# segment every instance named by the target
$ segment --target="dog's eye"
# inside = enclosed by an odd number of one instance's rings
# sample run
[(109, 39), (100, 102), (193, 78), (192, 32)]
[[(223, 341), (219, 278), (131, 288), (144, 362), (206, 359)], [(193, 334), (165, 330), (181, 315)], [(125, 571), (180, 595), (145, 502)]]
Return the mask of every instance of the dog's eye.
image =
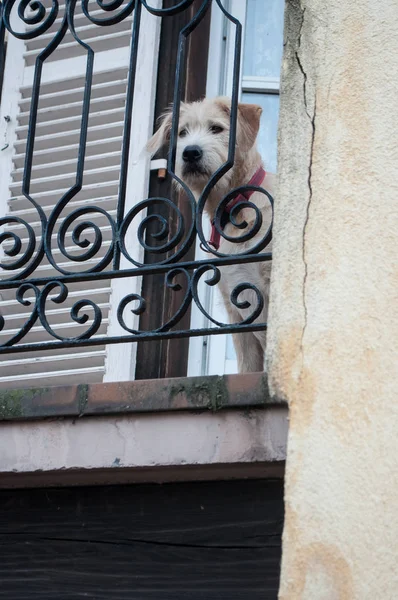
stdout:
[(219, 133), (223, 132), (224, 128), (216, 125), (212, 125), (210, 128), (210, 131), (215, 134), (219, 134)]
[(179, 135), (179, 137), (184, 137), (186, 136), (188, 132), (187, 133), (187, 129), (183, 128), (185, 129), (180, 130)]

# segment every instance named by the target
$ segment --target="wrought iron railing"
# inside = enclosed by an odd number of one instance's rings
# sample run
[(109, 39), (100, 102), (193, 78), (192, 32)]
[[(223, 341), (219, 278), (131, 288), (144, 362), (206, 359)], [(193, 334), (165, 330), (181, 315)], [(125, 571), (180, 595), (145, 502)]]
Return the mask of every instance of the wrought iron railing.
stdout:
[[(221, 276), (219, 267), (244, 263), (271, 260), (271, 252), (264, 252), (271, 239), (271, 227), (250, 249), (234, 255), (224, 254), (210, 245), (204, 232), (204, 212), (210, 192), (234, 163), (236, 141), (242, 36), (242, 24), (230, 14), (221, 0), (204, 0), (192, 19), (179, 33), (177, 67), (175, 77), (173, 112), (167, 167), (169, 176), (184, 190), (190, 210), (190, 220), (185, 218), (172, 198), (144, 198), (130, 210), (126, 210), (126, 195), (132, 124), (131, 119), (135, 88), (141, 17), (145, 10), (160, 19), (169, 19), (190, 7), (194, 0), (181, 0), (167, 8), (154, 8), (148, 0), (113, 0), (107, 3), (102, 0), (96, 0), (96, 10), (103, 10), (103, 16), (92, 16), (88, 0), (82, 0), (79, 9), (91, 23), (105, 29), (133, 16), (120, 165), (120, 174), (116, 214), (112, 215), (100, 206), (85, 205), (68, 211), (68, 206), (84, 185), (87, 135), (93, 74), (94, 52), (91, 46), (80, 38), (75, 25), (76, 0), (66, 0), (63, 17), (58, 28), (54, 30), (59, 11), (58, 0), (54, 0), (47, 6), (39, 0), (5, 0), (0, 6), (0, 45), (12, 36), (25, 40), (37, 39), (53, 30), (53, 35), (36, 57), (22, 183), (22, 194), (36, 212), (40, 225), (39, 234), (27, 220), (11, 214), (1, 216), (2, 271), (0, 291), (12, 290), (18, 304), (31, 311), (27, 319), (14, 334), (0, 346), (1, 353), (109, 344), (124, 342), (260, 330), (266, 328), (266, 323), (258, 321), (264, 305), (262, 293), (253, 283), (239, 282), (231, 296), (231, 304), (240, 307), (248, 302), (240, 300), (240, 294), (247, 289), (253, 290), (256, 303), (250, 307), (250, 315), (239, 323), (221, 323), (214, 318), (203, 304), (198, 291), (199, 282), (204, 279), (209, 286), (217, 285)], [(175, 173), (179, 112), (184, 76), (184, 64), (187, 40), (211, 8), (214, 3), (235, 28), (235, 45), (228, 159), (211, 177), (199, 199), (195, 200), (192, 192)], [(68, 33), (86, 52), (86, 73), (82, 106), (75, 182), (57, 199), (48, 215), (40, 203), (40, 195), (31, 192), (31, 184), (43, 66), (60, 45)], [(140, 277), (163, 273), (165, 284), (171, 291), (181, 291), (181, 285), (176, 283), (177, 277), (185, 279), (184, 293), (181, 303), (172, 318), (154, 330), (132, 329), (124, 318), (126, 309), (138, 316), (148, 309), (145, 298), (136, 293), (126, 293), (116, 310), (121, 335), (98, 334), (102, 320), (102, 309), (90, 296), (89, 282)], [(70, 319), (84, 331), (73, 337), (64, 336), (54, 330), (47, 317), (48, 305), (62, 306), (68, 297), (70, 284), (80, 284), (82, 289), (87, 285), (86, 297), (75, 302), (70, 309)], [(137, 230), (138, 242), (147, 253), (163, 257), (157, 262), (146, 264), (130, 254), (126, 241), (135, 218), (141, 219)], [(209, 326), (195, 329), (181, 329), (178, 324), (193, 302), (209, 321)], [(245, 241), (258, 234), (261, 224), (261, 212), (248, 200), (240, 202), (235, 211), (250, 206), (255, 212), (255, 220), (233, 242)], [(240, 188), (221, 198), (216, 213), (215, 226), (222, 238), (227, 237), (221, 226), (223, 210), (232, 197), (246, 190)], [(49, 340), (41, 343), (23, 341), (34, 326), (41, 325), (49, 333)], [(174, 215), (175, 230), (171, 232), (170, 222), (162, 215), (146, 214), (147, 209), (160, 204), (169, 208)], [(92, 217), (101, 214), (111, 231), (111, 239), (105, 251), (99, 254), (104, 239), (101, 229)], [(186, 260), (187, 254), (198, 238), (208, 254), (203, 260)], [(51, 264), (56, 274), (49, 277), (40, 276), (40, 267), (45, 261)], [(148, 225), (155, 223), (160, 227), (151, 239), (148, 233)], [(77, 254), (70, 251), (66, 242), (67, 233), (71, 236)], [(261, 191), (272, 205), (272, 199), (267, 191), (251, 186), (251, 190)], [(60, 265), (60, 258), (68, 260), (73, 267), (67, 269)], [(6, 315), (0, 317), (0, 328), (5, 329)], [(99, 260), (91, 266), (97, 255)]]

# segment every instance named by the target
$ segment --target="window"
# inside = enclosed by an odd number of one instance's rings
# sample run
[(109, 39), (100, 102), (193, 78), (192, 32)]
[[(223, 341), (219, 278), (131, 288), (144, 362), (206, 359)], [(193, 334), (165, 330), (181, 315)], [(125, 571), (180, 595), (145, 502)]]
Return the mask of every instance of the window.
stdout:
[[(244, 28), (244, 40), (241, 65), (241, 101), (260, 105), (263, 109), (258, 145), (266, 170), (276, 173), (277, 141), (277, 131), (279, 108), (279, 79), (283, 45), (284, 0), (231, 0), (224, 4), (231, 14), (241, 22)], [(235, 38), (234, 26), (225, 19), (220, 10), (213, 12), (208, 77), (208, 96), (215, 96), (221, 94), (230, 95), (232, 88), (233, 57)], [(237, 373), (237, 364), (231, 335), (218, 335), (200, 339), (191, 339), (189, 370), (189, 375)], [(220, 296), (216, 288), (209, 288), (202, 293), (207, 293), (207, 304), (210, 314), (222, 322), (227, 322), (227, 316), (223, 308)], [(195, 310), (192, 323), (196, 325), (204, 318)], [(196, 255), (205, 257), (198, 246)]]
[[(19, 39), (9, 34), (2, 92), (0, 124), (0, 138), (5, 149), (0, 153), (0, 213), (13, 218), (23, 218), (33, 229), (39, 243), (41, 239), (41, 224), (36, 211), (23, 193), (22, 184), (36, 61), (45, 47), (53, 45), (52, 51), (43, 62), (30, 190), (31, 197), (38, 202), (48, 217), (56, 204), (75, 182), (84, 91), (87, 75), (87, 49), (68, 31), (58, 47), (54, 47), (55, 35), (60, 31), (65, 15), (65, 4), (61, 4), (56, 20), (45, 33), (31, 39)], [(68, 204), (68, 213), (61, 212), (58, 222), (72, 210), (83, 210), (76, 222), (82, 224), (87, 217), (100, 229), (103, 241), (99, 254), (81, 264), (84, 270), (102, 260), (111, 243), (112, 233), (110, 224), (101, 209), (115, 218), (120, 190), (120, 167), (123, 137), (132, 33), (135, 16), (134, 12), (116, 24), (100, 27), (97, 22), (115, 14), (104, 12), (94, 0), (88, 2), (89, 19), (83, 12), (81, 3), (75, 4), (74, 21), (77, 38), (94, 50), (94, 60), (83, 186), (80, 192)], [(107, 345), (0, 355), (0, 388), (57, 385), (79, 382), (95, 382), (133, 379), (136, 344)], [(160, 23), (160, 19), (143, 10), (141, 27), (146, 33), (140, 40), (132, 117), (130, 160), (126, 183), (126, 207), (132, 206), (147, 197), (149, 161), (139, 155), (152, 132)], [(123, 297), (125, 289), (140, 291), (138, 278), (71, 283), (67, 301), (59, 305), (53, 303), (47, 312), (49, 323), (56, 334), (71, 336), (78, 335), (79, 325), (71, 319), (70, 310), (73, 303), (89, 294), (102, 310), (102, 323), (96, 335), (112, 335), (115, 327), (117, 299)], [(0, 312), (6, 321), (0, 339), (6, 340), (16, 333), (29, 317), (31, 307), (24, 308), (15, 298), (15, 290), (2, 289), (0, 301)], [(60, 226), (56, 224), (52, 238), (54, 261), (66, 271), (77, 266), (62, 256), (55, 241)], [(34, 326), (24, 341), (29, 342), (44, 342), (51, 338), (39, 324)], [(11, 15), (11, 26), (23, 35), (38, 26), (23, 23), (14, 10)], [(57, 273), (48, 260), (41, 262), (36, 271), (37, 275), (57, 278)], [(22, 253), (27, 247), (28, 240), (25, 226), (15, 222), (13, 232), (22, 234)], [(77, 248), (68, 229), (65, 238), (66, 250), (74, 255)], [(132, 252), (141, 253), (136, 236), (132, 235)], [(14, 264), (15, 257), (2, 254), (5, 265)], [(93, 242), (93, 230), (87, 229), (82, 236)], [(12, 239), (2, 244), (2, 251), (12, 248)], [(47, 0), (44, 4), (49, 18), (51, 3)], [(129, 4), (125, 1), (115, 13), (120, 13)], [(152, 6), (160, 6), (159, 0), (152, 0)], [(91, 211), (87, 208), (94, 205), (100, 210)], [(33, 295), (26, 294), (26, 299), (33, 301)], [(28, 17), (36, 13), (28, 8)]]
[[(36, 265), (35, 275), (56, 280), (68, 274), (102, 266), (120, 238), (114, 235), (114, 220), (120, 227), (118, 206), (124, 202), (123, 215), (148, 197), (149, 172), (165, 163), (151, 162), (141, 152), (153, 130), (154, 114), (160, 114), (173, 96), (174, 76), (169, 44), (177, 45), (181, 29), (204, 6), (202, 0), (181, 2), (176, 13), (176, 0), (124, 1), (111, 12), (95, 0), (62, 3), (54, 21), (50, 20), (57, 3), (43, 0), (44, 16), (36, 2), (26, 6), (22, 18), (16, 1), (12, 6), (0, 113), (0, 140), (4, 142), (0, 157), (0, 215), (22, 241), (19, 249), (14, 238), (1, 236), (2, 258), (6, 276), (24, 273), (25, 265), (10, 269), (29, 248), (31, 231), (35, 234), (38, 249), (42, 240), (42, 219), (32, 199), (42, 208), (42, 217), (55, 223), (47, 238), (47, 249)], [(161, 364), (166, 356), (171, 366), (164, 374), (179, 375), (195, 375), (237, 371), (230, 336), (219, 335), (179, 342), (179, 354), (171, 351), (174, 341), (160, 338), (153, 342), (108, 344), (109, 339), (122, 335), (117, 309), (126, 294), (143, 294), (154, 319), (145, 329), (145, 315), (139, 310), (126, 310), (128, 330), (156, 330), (157, 312), (167, 322), (164, 295), (164, 271), (148, 290), (147, 279), (142, 277), (85, 279), (68, 283), (69, 296), (61, 301), (59, 288), (50, 293), (46, 307), (47, 331), (37, 321), (22, 341), (34, 344), (75, 337), (81, 332), (80, 318), (70, 318), (73, 304), (89, 297), (87, 328), (94, 324), (97, 306), (103, 317), (92, 339), (100, 338), (102, 344), (0, 355), (0, 388), (86, 382), (119, 381), (148, 376), (148, 362)], [(222, 0), (226, 10), (239, 19), (246, 33), (242, 59), (240, 100), (262, 104), (264, 111), (259, 141), (267, 170), (275, 170), (278, 110), (279, 70), (282, 47), (283, 0)], [(231, 95), (235, 38), (234, 27), (215, 2), (188, 45), (183, 97), (188, 101), (202, 96)], [(25, 289), (24, 303), (15, 301), (15, 289), (1, 286), (0, 313), (4, 319), (0, 340), (7, 341), (29, 320), (32, 305), (36, 308), (33, 288)], [(134, 222), (126, 239), (127, 251), (141, 262), (147, 257), (137, 235), (146, 216), (145, 236), (154, 224), (149, 205)], [(201, 281), (206, 310), (222, 322), (228, 322), (216, 293)], [(192, 313), (186, 312), (187, 327), (206, 329), (210, 325), (192, 302)], [(131, 76), (135, 26), (140, 12), (136, 78)], [(150, 197), (169, 197), (160, 183), (152, 173)], [(73, 189), (79, 176), (79, 150), (85, 147), (84, 174), (81, 190)], [(87, 144), (80, 145), (84, 105), (88, 109)], [(32, 156), (31, 175), (24, 184), (25, 155)], [(35, 100), (38, 99), (36, 131), (29, 139), (28, 130), (32, 130)], [(51, 24), (39, 35), (32, 35), (41, 19)], [(90, 100), (87, 104), (87, 91), (90, 87), (90, 50), (94, 50)], [(131, 262), (121, 256), (120, 269), (132, 268)], [(175, 217), (164, 215), (163, 219), (175, 228)], [(74, 218), (64, 227), (65, 219), (73, 208)], [(206, 258), (197, 244), (196, 258)], [(100, 237), (98, 252), (90, 252)], [(159, 369), (149, 377), (164, 375)], [(162, 20), (155, 12), (162, 6)], [(195, 248), (187, 257), (193, 262)], [(130, 85), (135, 80), (134, 95)], [(60, 210), (64, 198), (67, 205)]]

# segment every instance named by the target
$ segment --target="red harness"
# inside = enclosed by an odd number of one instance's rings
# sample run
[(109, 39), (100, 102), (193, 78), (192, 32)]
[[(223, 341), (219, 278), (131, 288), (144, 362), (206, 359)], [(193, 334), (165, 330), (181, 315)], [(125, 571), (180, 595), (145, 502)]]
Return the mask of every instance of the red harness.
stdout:
[[(240, 194), (235, 198), (224, 208), (224, 212), (228, 217), (232, 210), (238, 203), (249, 199), (256, 190), (249, 190)], [(216, 228), (214, 218), (211, 223), (211, 233), (210, 240), (208, 240), (208, 244), (212, 245), (215, 249), (215, 251), (219, 249), (221, 237), (220, 232)], [(251, 179), (247, 185), (259, 187), (262, 183), (266, 176), (266, 172), (261, 165)], [(221, 222), (221, 227), (223, 230), (228, 220), (228, 218), (224, 226)]]

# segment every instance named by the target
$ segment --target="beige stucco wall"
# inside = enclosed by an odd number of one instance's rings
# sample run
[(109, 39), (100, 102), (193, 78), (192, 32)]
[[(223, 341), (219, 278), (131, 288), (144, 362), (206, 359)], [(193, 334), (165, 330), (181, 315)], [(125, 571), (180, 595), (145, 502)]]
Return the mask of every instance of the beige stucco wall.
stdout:
[(283, 62), (279, 162), (280, 182), (275, 219), (273, 277), (269, 337), (269, 373), (272, 393), (290, 402), (290, 422), (286, 485), (286, 504), (280, 600), (394, 600), (398, 598), (398, 265), (398, 0), (287, 0), (285, 57)]

